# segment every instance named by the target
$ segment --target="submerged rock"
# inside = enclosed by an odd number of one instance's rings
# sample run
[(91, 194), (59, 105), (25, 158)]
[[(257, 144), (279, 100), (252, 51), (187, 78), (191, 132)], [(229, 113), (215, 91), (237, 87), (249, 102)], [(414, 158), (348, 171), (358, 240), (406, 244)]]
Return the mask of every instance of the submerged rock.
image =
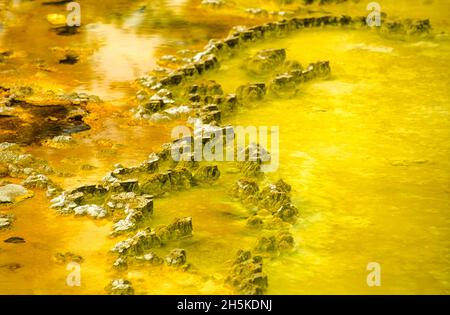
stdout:
[(192, 179), (192, 175), (190, 171), (185, 168), (176, 168), (167, 171), (150, 176), (148, 180), (142, 185), (141, 190), (144, 193), (152, 195), (160, 195), (166, 192), (182, 189), (190, 188)]
[(0, 213), (0, 230), (5, 229), (10, 227), (12, 223), (14, 218), (13, 215), (8, 214), (4, 214)]
[(396, 33), (406, 35), (425, 35), (429, 34), (432, 28), (429, 19), (419, 20), (415, 20), (407, 19), (405, 20), (399, 20), (389, 21), (383, 22), (381, 26), (383, 31), (392, 33)]
[(190, 113), (193, 110), (189, 107), (184, 105), (180, 105), (182, 106), (174, 107), (170, 108), (165, 110), (164, 113), (166, 113), (171, 119), (179, 118), (182, 116), (184, 116)]
[(290, 203), (285, 203), (287, 204), (283, 204), (275, 213), (274, 216), (278, 217), (284, 221), (288, 222), (293, 223), (297, 220), (298, 214), (298, 210), (294, 205)]
[(8, 166), (4, 164), (0, 164), (0, 178), (9, 176), (9, 170)]
[(113, 266), (116, 270), (123, 271), (128, 269), (128, 264), (126, 259), (122, 257), (120, 257), (116, 259), (116, 260), (113, 264)]
[[(158, 113), (153, 113), (148, 119), (151, 121), (157, 123), (168, 122), (172, 119), (167, 115), (162, 114)], [(146, 117), (144, 116), (144, 118), (148, 118)]]
[(7, 115), (0, 115), (0, 142), (5, 141), (13, 141), (23, 144), (40, 143), (44, 140), (53, 138), (57, 136), (70, 134), (87, 130), (91, 128), (83, 121), (88, 112), (82, 108), (89, 103), (98, 102), (87, 95), (77, 94), (61, 95), (39, 94), (35, 93), (31, 96), (21, 91), (17, 92), (10, 90), (2, 99), (0, 94), (0, 104), (4, 103), (9, 108), (13, 108), (13, 111), (9, 110)]
[(59, 189), (55, 183), (45, 175), (41, 174), (36, 174), (38, 175), (31, 175), (25, 179), (26, 180), (22, 182), (23, 186), (27, 187), (28, 188), (32, 188), (47, 189), (51, 187), (56, 188), (54, 189)]
[(79, 33), (79, 27), (77, 26), (72, 26), (62, 25), (64, 26), (59, 26), (51, 28), (50, 30), (55, 31), (57, 35), (64, 36), (70, 36), (75, 35)]
[(284, 185), (284, 181), (281, 185), (277, 183), (273, 184), (270, 184), (263, 189), (260, 194), (260, 199), (259, 206), (260, 208), (269, 210), (273, 212), (278, 210), (282, 206), (291, 202), (289, 192)]
[(77, 63), (79, 60), (79, 56), (71, 54), (68, 54), (63, 57), (65, 58), (60, 59), (59, 62), (61, 64), (68, 64), (72, 65)]
[(141, 210), (133, 209), (129, 209), (128, 206), (125, 212), (126, 216), (125, 218), (120, 220), (116, 223), (113, 226), (113, 230), (111, 233), (111, 235), (115, 236), (123, 233), (129, 231), (137, 229), (139, 222), (145, 218), (143, 217), (148, 215), (148, 212), (144, 212)]
[(261, 167), (263, 163), (267, 163), (271, 161), (271, 156), (269, 152), (259, 144), (252, 143), (244, 148), (238, 148), (239, 151), (238, 154), (243, 156), (243, 158), (238, 158), (237, 165), (243, 175), (247, 177), (257, 177), (262, 175)]
[(194, 181), (198, 182), (213, 181), (217, 180), (220, 176), (220, 172), (217, 165), (208, 165), (204, 166), (201, 166), (196, 169), (193, 173), (193, 177)]
[(131, 178), (130, 179), (120, 180), (115, 181), (109, 184), (109, 186), (104, 188), (108, 189), (105, 193), (109, 192), (113, 193), (128, 192), (135, 192), (139, 191), (139, 182), (137, 179)]
[(73, 209), (78, 206), (82, 204), (81, 203), (83, 199), (83, 193), (78, 193), (72, 194), (64, 192), (61, 193), (61, 194), (51, 200), (51, 208), (56, 208), (60, 213), (65, 214), (73, 213)]
[(150, 99), (149, 101), (142, 105), (142, 108), (146, 110), (146, 111), (150, 113), (154, 113), (159, 111), (165, 108), (165, 104), (163, 99), (159, 98), (157, 99)]
[(316, 78), (324, 78), (328, 76), (331, 71), (330, 66), (328, 61), (318, 61), (318, 62), (309, 64), (307, 68), (303, 70), (300, 66), (293, 63), (289, 64), (290, 71), (285, 73), (277, 75), (274, 79), (272, 79), (269, 85), (270, 87), (270, 91), (279, 96), (291, 96), (297, 94), (297, 88), (298, 84), (312, 80)]
[(70, 252), (68, 252), (62, 253), (59, 252), (55, 254), (54, 258), (57, 263), (62, 264), (66, 264), (70, 262), (82, 263), (84, 261), (83, 257), (77, 254)]
[(266, 93), (266, 87), (264, 83), (252, 83), (254, 84), (249, 84), (240, 86), (237, 88), (236, 93), (237, 96), (240, 101), (258, 101), (263, 99)]
[(131, 212), (125, 219), (120, 220), (113, 225), (113, 230), (111, 233), (112, 236), (116, 236), (135, 229), (137, 228), (137, 221), (135, 217), (135, 212)]
[(240, 42), (240, 38), (237, 36), (232, 36), (225, 39), (224, 42), (227, 46), (228, 47), (233, 49), (234, 48), (238, 47)]
[(0, 142), (0, 151), (9, 151), (20, 150), (20, 146), (15, 143), (6, 142), (2, 142), (1, 144)]
[(293, 75), (287, 73), (283, 73), (285, 74), (277, 75), (270, 83), (270, 90), (275, 93), (279, 95), (281, 92), (282, 94), (291, 96), (295, 95), (297, 91), (296, 88), (296, 83)]
[(257, 229), (262, 227), (264, 223), (261, 217), (257, 216), (253, 216), (249, 218), (248, 217), (246, 224), (248, 227)]
[(185, 264), (186, 262), (186, 252), (184, 249), (180, 249), (176, 248), (178, 249), (173, 249), (165, 259), (166, 264), (170, 266), (181, 266)]
[(408, 34), (428, 34), (431, 30), (431, 25), (429, 19), (426, 19), (422, 20), (412, 21), (408, 28)]
[(189, 96), (189, 94), (208, 95), (224, 95), (223, 90), (220, 84), (213, 80), (208, 80), (210, 81), (200, 82), (202, 83), (192, 85), (188, 87), (186, 91)]
[(9, 238), (4, 240), (5, 243), (11, 243), (16, 244), (21, 243), (25, 243), (25, 239), (21, 237), (13, 236), (14, 237), (9, 237)]
[(188, 237), (192, 235), (193, 228), (192, 223), (192, 217), (185, 217), (183, 218), (176, 218), (171, 224), (159, 227), (155, 229), (156, 233), (162, 241), (176, 240)]
[(121, 192), (123, 193), (114, 194), (110, 196), (107, 202), (107, 207), (111, 209), (120, 209), (124, 210), (128, 208), (129, 209), (134, 209), (142, 211), (144, 216), (151, 216), (153, 212), (153, 195), (138, 195), (133, 192)]
[(258, 238), (255, 248), (255, 251), (265, 253), (277, 254), (280, 252), (291, 250), (294, 246), (295, 242), (293, 237), (291, 233), (287, 232), (281, 232), (276, 235), (268, 237), (264, 236)]
[(233, 286), (240, 294), (251, 295), (260, 295), (266, 292), (268, 285), (267, 275), (263, 271), (262, 264), (263, 260), (261, 256), (254, 256), (253, 259), (250, 251), (239, 250), (237, 256), (232, 268), (231, 274), (226, 278), (226, 282)]
[[(32, 154), (24, 154), (22, 149), (15, 143), (4, 142), (0, 144), (0, 169), (3, 168), (2, 174), (13, 177), (21, 177), (28, 176), (35, 172), (43, 174), (49, 174), (53, 172), (53, 170), (46, 161), (35, 158)], [(5, 172), (7, 167), (7, 173)]]
[[(0, 63), (4, 62), (7, 58), (13, 55), (13, 51), (9, 50), (5, 50), (3, 51), (4, 50), (0, 51)], [(6, 88), (0, 87), (0, 89), (4, 89)]]
[(80, 166), (80, 169), (84, 171), (88, 171), (96, 169), (98, 167), (88, 164), (84, 164)]
[(256, 204), (258, 202), (258, 198), (259, 188), (256, 182), (257, 181), (246, 179), (241, 179), (237, 181), (232, 190), (232, 195), (236, 198), (240, 199), (244, 204), (248, 205), (252, 204)]
[(80, 193), (84, 194), (84, 196), (92, 198), (102, 196), (107, 193), (107, 189), (101, 185), (97, 185), (93, 184), (94, 185), (84, 185), (74, 189), (69, 193), (74, 194)]
[(227, 1), (221, 0), (202, 0), (201, 3), (201, 5), (207, 6), (211, 7), (216, 8), (223, 6), (226, 2)]
[(110, 251), (117, 253), (121, 255), (143, 255), (144, 251), (161, 245), (161, 240), (159, 236), (155, 232), (148, 228), (142, 231), (138, 231), (135, 235), (123, 241), (118, 242)]
[(8, 263), (0, 265), (0, 268), (5, 268), (11, 271), (17, 270), (18, 269), (22, 267), (23, 267), (23, 265), (19, 263), (14, 263), (14, 262), (12, 263)]
[(160, 257), (156, 254), (153, 252), (149, 252), (147, 253), (146, 253), (142, 256), (136, 257), (137, 260), (148, 262), (155, 266), (160, 265), (164, 263), (164, 259)]
[(79, 215), (81, 216), (86, 215), (90, 216), (94, 218), (102, 218), (106, 217), (108, 213), (107, 212), (104, 208), (94, 204), (89, 204), (91, 205), (84, 205), (76, 207), (73, 210), (75, 215)]
[(66, 214), (74, 213), (76, 208), (78, 207), (76, 214), (80, 215), (87, 214), (97, 217), (102, 217), (106, 216), (107, 210), (97, 205), (99, 203), (103, 201), (107, 192), (107, 189), (101, 185), (84, 185), (86, 186), (81, 186), (68, 192), (63, 192), (58, 196), (49, 201), (52, 203), (51, 208), (55, 208), (59, 213)]
[(134, 294), (134, 290), (130, 281), (122, 279), (116, 279), (111, 281), (111, 283), (104, 289), (106, 290), (108, 294), (115, 295), (132, 295)]
[(69, 135), (59, 135), (61, 136), (56, 136), (50, 139), (45, 140), (43, 143), (43, 145), (53, 148), (61, 148), (69, 146), (77, 142)]
[(258, 252), (275, 252), (279, 249), (278, 248), (277, 242), (275, 236), (270, 236), (272, 237), (259, 237), (256, 244), (255, 249)]
[(246, 11), (245, 12), (251, 15), (264, 17), (268, 17), (269, 14), (267, 10), (259, 8), (248, 8), (244, 10)]
[[(256, 208), (257, 212), (261, 216), (256, 216), (250, 217), (247, 221), (247, 225), (252, 228), (259, 228), (263, 226), (270, 229), (283, 227), (288, 223), (294, 224), (298, 217), (299, 212), (296, 206), (293, 205), (290, 198), (291, 186), (281, 179), (274, 183), (268, 185), (260, 191), (255, 180), (243, 179), (239, 179), (232, 189), (232, 195), (248, 207)], [(262, 217), (271, 216), (273, 216), (268, 220), (260, 218)], [(269, 224), (263, 224), (267, 222)]]
[(274, 71), (283, 64), (286, 58), (286, 54), (285, 49), (267, 49), (258, 51), (255, 55), (248, 59), (245, 64), (245, 68), (251, 73), (259, 75), (267, 73)]
[(170, 224), (157, 227), (153, 230), (149, 228), (139, 231), (131, 237), (117, 243), (110, 251), (123, 255), (127, 255), (142, 256), (145, 251), (155, 247), (159, 247), (163, 242), (181, 239), (192, 235), (192, 218), (187, 217), (185, 218), (176, 219)]

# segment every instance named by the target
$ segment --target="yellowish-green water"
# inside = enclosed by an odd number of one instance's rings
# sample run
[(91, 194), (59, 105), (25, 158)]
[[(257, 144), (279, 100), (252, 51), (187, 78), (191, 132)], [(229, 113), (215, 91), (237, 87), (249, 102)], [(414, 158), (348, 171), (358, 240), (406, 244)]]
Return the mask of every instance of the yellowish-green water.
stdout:
[[(301, 211), (300, 220), (292, 229), (297, 242), (296, 252), (265, 261), (270, 294), (329, 293), (449, 293), (450, 230), (450, 168), (449, 79), (447, 73), (450, 54), (450, 40), (447, 33), (425, 38), (388, 36), (372, 31), (337, 29), (307, 31), (255, 45), (242, 52), (242, 57), (263, 48), (286, 48), (288, 60), (299, 60), (303, 65), (318, 60), (330, 60), (332, 75), (329, 79), (304, 84), (295, 98), (266, 97), (263, 102), (242, 108), (225, 122), (236, 125), (280, 126), (280, 169), (270, 177), (283, 179), (293, 186), (293, 199)], [(171, 127), (176, 124), (160, 125), (132, 122), (125, 99), (131, 89), (125, 82), (154, 67), (156, 56), (184, 47), (200, 47), (211, 37), (222, 37), (229, 25), (242, 23), (242, 16), (229, 8), (220, 13), (228, 17), (215, 33), (210, 27), (215, 24), (200, 14), (187, 14), (187, 10), (199, 7), (197, 2), (157, 7), (152, 18), (181, 24), (172, 34), (165, 26), (156, 32), (157, 26), (132, 27), (132, 34), (112, 18), (125, 3), (120, 1), (104, 8), (99, 22), (93, 4), (88, 7), (88, 20), (107, 24), (93, 27), (88, 33), (95, 45), (87, 45), (96, 52), (84, 62), (73, 66), (72, 75), (61, 65), (54, 65), (56, 73), (46, 74), (26, 64), (17, 68), (19, 63), (33, 58), (17, 56), (4, 82), (29, 82), (36, 79), (49, 86), (80, 88), (118, 101), (93, 109), (92, 130), (74, 136), (78, 144), (66, 149), (31, 146), (27, 150), (75, 176), (54, 179), (66, 188), (97, 181), (116, 163), (136, 165), (161, 144), (169, 140)], [(104, 287), (116, 274), (111, 268), (114, 257), (106, 254), (117, 240), (109, 239), (110, 223), (86, 218), (59, 217), (48, 206), (48, 201), (39, 191), (36, 196), (9, 210), (16, 216), (13, 229), (0, 232), (1, 239), (16, 235), (26, 238), (26, 244), (0, 244), (0, 266), (17, 262), (23, 267), (13, 270), (0, 267), (0, 293), (104, 293)], [(132, 266), (127, 275), (138, 293), (154, 294), (177, 293), (232, 293), (222, 284), (231, 260), (238, 249), (252, 247), (258, 234), (244, 227), (248, 211), (228, 197), (228, 190), (236, 178), (225, 169), (215, 186), (192, 189), (155, 200), (153, 224), (168, 223), (175, 217), (188, 215), (193, 217), (195, 237), (175, 244), (186, 249), (194, 270), (190, 272), (175, 271), (167, 267)], [(434, 5), (387, 3), (385, 9), (402, 17), (430, 17), (436, 30), (449, 31), (444, 1), (435, 1)], [(48, 47), (70, 44), (70, 39), (43, 39), (48, 27), (35, 29), (41, 39), (34, 44), (28, 42), (29, 36), (14, 38), (14, 31), (28, 26), (19, 26), (3, 36), (2, 48), (9, 45), (20, 52), (37, 46), (35, 55), (47, 55)], [(242, 71), (242, 59), (235, 58), (223, 62), (220, 70), (207, 76), (221, 83), (226, 92), (232, 92), (238, 85), (257, 80)], [(54, 253), (71, 251), (83, 256), (81, 287), (66, 286), (67, 269), (53, 260)], [(367, 264), (374, 261), (381, 264), (381, 287), (370, 287), (366, 285)], [(363, 15), (366, 8), (353, 4), (329, 8)], [(41, 8), (28, 14), (29, 19), (38, 21), (52, 10)], [(98, 33), (109, 36), (96, 49)], [(79, 170), (81, 164), (97, 166), (92, 170)], [(122, 50), (117, 43), (118, 38), (131, 49)], [(128, 18), (138, 9), (138, 5), (127, 10)], [(111, 67), (118, 59), (121, 67)], [(89, 39), (78, 37), (84, 45)], [(174, 14), (167, 17), (167, 9)]]
[[(231, 120), (230, 124), (280, 126), (280, 175), (294, 186), (304, 217), (295, 234), (301, 240), (299, 254), (278, 261), (271, 266), (271, 292), (296, 293), (448, 293), (449, 279), (449, 153), (450, 127), (449, 123), (448, 90), (449, 81), (445, 69), (448, 64), (450, 49), (448, 37), (432, 41), (408, 40), (400, 42), (383, 38), (375, 34), (347, 31), (320, 31), (300, 34), (296, 37), (265, 44), (254, 49), (270, 47), (286, 47), (288, 58), (308, 62), (328, 58), (331, 62), (333, 76), (329, 80), (308, 84), (302, 88), (298, 97), (288, 100), (271, 98), (254, 108), (243, 110)], [(366, 266), (371, 261), (380, 262), (383, 276), (382, 286), (374, 289), (365, 284)], [(242, 79), (243, 73), (224, 74), (219, 72), (217, 78), (223, 75)]]

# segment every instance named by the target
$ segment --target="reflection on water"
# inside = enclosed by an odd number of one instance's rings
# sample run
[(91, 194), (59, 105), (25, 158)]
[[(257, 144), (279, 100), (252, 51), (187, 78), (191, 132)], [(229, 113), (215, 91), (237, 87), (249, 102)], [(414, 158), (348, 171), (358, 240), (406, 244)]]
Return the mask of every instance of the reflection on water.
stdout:
[[(42, 5), (37, 1), (19, 1), (14, 5), (5, 6), (6, 1), (1, 1), (8, 10), (2, 10), (3, 21), (0, 30), (0, 49), (15, 51), (8, 64), (0, 64), (0, 70), (6, 75), (14, 73), (14, 78), (5, 76), (4, 81), (14, 84), (18, 81), (24, 84), (39, 84), (50, 87), (58, 87), (97, 95), (106, 100), (121, 98), (131, 95), (130, 82), (154, 68), (156, 61), (161, 55), (187, 48), (202, 48), (210, 37), (222, 37), (234, 23), (234, 19), (219, 21), (204, 16), (203, 12), (190, 9), (187, 1), (178, 0), (168, 1), (143, 1), (135, 2), (106, 0), (99, 6), (97, 1), (83, 1), (81, 6), (82, 18), (80, 31), (74, 35), (64, 36), (57, 35), (52, 29), (58, 26), (53, 25), (46, 19), (49, 14), (66, 15), (65, 5)], [(59, 63), (58, 56), (51, 52), (56, 48), (61, 49), (67, 48), (83, 52), (79, 62), (72, 65), (63, 65)]]
[(135, 34), (137, 33), (132, 30), (126, 29), (119, 29), (112, 25), (98, 24), (90, 24), (87, 28), (87, 43), (100, 44), (100, 48), (94, 52), (90, 59), (90, 67), (95, 69), (95, 76), (88, 83), (87, 91), (94, 91), (105, 99), (117, 98), (123, 96), (123, 92), (116, 88), (111, 83), (131, 81), (143, 75), (151, 70), (156, 65), (154, 56), (155, 50), (162, 42), (160, 37)]

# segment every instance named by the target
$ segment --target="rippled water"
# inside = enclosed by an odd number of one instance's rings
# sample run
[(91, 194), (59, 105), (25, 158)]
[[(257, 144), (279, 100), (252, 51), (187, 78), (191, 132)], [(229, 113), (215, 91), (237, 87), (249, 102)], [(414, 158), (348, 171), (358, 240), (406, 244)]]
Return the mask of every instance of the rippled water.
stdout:
[[(448, 293), (450, 289), (449, 198), (450, 167), (449, 80), (447, 73), (450, 50), (449, 38), (446, 34), (429, 38), (407, 38), (378, 34), (374, 32), (328, 29), (304, 31), (292, 36), (258, 44), (243, 52), (241, 56), (265, 48), (286, 48), (288, 59), (307, 63), (323, 59), (330, 60), (332, 75), (330, 79), (304, 84), (296, 97), (288, 99), (269, 97), (260, 103), (243, 108), (226, 122), (237, 125), (280, 125), (280, 169), (272, 178), (280, 177), (293, 185), (295, 202), (301, 210), (301, 219), (293, 228), (297, 243), (297, 252), (265, 261), (265, 269), (269, 277), (269, 293)], [(150, 152), (169, 139), (172, 125), (154, 125), (134, 122), (129, 115), (127, 99), (133, 90), (129, 81), (155, 67), (157, 56), (184, 48), (201, 47), (212, 37), (222, 37), (231, 25), (244, 24), (244, 16), (227, 9), (206, 17), (195, 1), (157, 1), (129, 4), (125, 1), (104, 1), (104, 6), (95, 5), (95, 1), (86, 1), (84, 21), (88, 24), (80, 35), (61, 37), (51, 32), (44, 16), (64, 8), (41, 6), (31, 1), (11, 10), (8, 27), (0, 32), (2, 49), (10, 48), (18, 54), (11, 64), (0, 66), (2, 82), (38, 83), (53, 88), (85, 90), (111, 101), (93, 109), (91, 120), (92, 130), (75, 135), (77, 145), (66, 149), (32, 146), (25, 149), (75, 176), (55, 179), (66, 188), (97, 181), (116, 163), (131, 165), (139, 163)], [(110, 223), (85, 218), (59, 217), (49, 208), (47, 199), (38, 192), (34, 198), (24, 201), (12, 210), (16, 217), (13, 229), (1, 232), (1, 238), (18, 235), (27, 239), (25, 244), (0, 244), (0, 265), (18, 263), (23, 266), (15, 271), (0, 267), (0, 293), (104, 293), (104, 287), (114, 275), (111, 266), (113, 258), (105, 254), (116, 241), (108, 238)], [(256, 234), (244, 228), (248, 211), (230, 199), (227, 192), (235, 178), (225, 167), (221, 178), (214, 186), (178, 193), (155, 201), (154, 224), (167, 223), (177, 216), (188, 215), (193, 217), (195, 237), (176, 244), (186, 248), (189, 260), (199, 271), (190, 273), (178, 272), (166, 267), (133, 267), (127, 274), (138, 293), (230, 293), (223, 285), (223, 278), (236, 249), (253, 247)], [(445, 1), (436, 1), (433, 6), (397, 4), (394, 12), (404, 17), (432, 17), (437, 30), (449, 30), (445, 17)], [(222, 63), (221, 71), (207, 75), (222, 84), (226, 92), (231, 92), (239, 85), (256, 80), (242, 70), (242, 59), (236, 58)], [(84, 257), (81, 288), (67, 287), (65, 280), (68, 272), (52, 258), (57, 251), (72, 251)], [(49, 53), (49, 47), (79, 45), (93, 51), (84, 61), (72, 66), (58, 64)], [(376, 289), (366, 285), (366, 266), (370, 261), (380, 262), (382, 270), (382, 285)], [(42, 58), (54, 72), (38, 70), (33, 61)], [(363, 14), (365, 8), (344, 5), (349, 12)], [(79, 170), (84, 163), (96, 166), (94, 170)], [(394, 5), (388, 1), (386, 11), (394, 11)]]

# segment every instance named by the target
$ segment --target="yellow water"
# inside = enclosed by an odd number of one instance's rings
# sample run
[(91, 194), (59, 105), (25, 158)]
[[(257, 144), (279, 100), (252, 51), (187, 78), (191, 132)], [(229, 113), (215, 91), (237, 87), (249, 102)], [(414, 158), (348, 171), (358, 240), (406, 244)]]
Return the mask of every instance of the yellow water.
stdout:
[[(324, 29), (304, 31), (292, 36), (258, 44), (242, 52), (242, 57), (262, 48), (286, 48), (288, 58), (305, 64), (322, 59), (330, 60), (332, 78), (304, 84), (296, 97), (287, 99), (267, 97), (263, 102), (242, 108), (225, 122), (237, 125), (280, 126), (280, 169), (271, 178), (282, 178), (293, 186), (293, 199), (301, 211), (300, 220), (292, 229), (297, 243), (296, 252), (265, 261), (264, 267), (269, 277), (269, 294), (290, 293), (450, 293), (450, 231), (449, 196), (450, 168), (449, 79), (447, 73), (450, 50), (449, 35), (426, 38), (393, 37), (361, 30)], [(209, 37), (221, 37), (229, 25), (239, 24), (242, 14), (230, 7), (219, 13), (227, 17), (215, 33), (210, 27), (219, 23), (200, 14), (187, 14), (200, 9), (195, 1), (170, 6), (166, 3), (156, 7), (144, 21), (158, 18), (170, 25), (182, 25), (174, 31), (147, 23), (126, 32), (123, 24), (112, 19), (121, 8), (131, 18), (141, 4), (129, 9), (122, 1), (107, 1), (101, 9), (87, 1), (88, 20), (103, 24), (92, 29), (93, 42), (97, 45), (99, 33), (110, 36), (97, 48), (83, 36), (80, 44), (94, 49), (94, 54), (83, 63), (72, 66), (77, 76), (69, 75), (63, 65), (53, 65), (57, 72), (45, 75), (26, 64), (8, 77), (5, 82), (29, 82), (39, 78), (41, 84), (67, 88), (80, 88), (110, 99), (121, 99), (92, 108), (92, 130), (75, 135), (76, 145), (63, 149), (34, 146), (25, 149), (74, 176), (53, 178), (65, 188), (98, 181), (115, 163), (136, 165), (161, 144), (169, 140), (171, 127), (179, 122), (167, 125), (155, 125), (133, 121), (128, 112), (129, 80), (153, 67), (156, 56), (185, 47), (201, 47)], [(25, 237), (25, 244), (0, 243), (0, 265), (19, 263), (23, 266), (15, 271), (0, 267), (0, 293), (69, 293), (104, 293), (104, 287), (113, 277), (124, 276), (111, 270), (114, 257), (106, 254), (117, 240), (109, 239), (110, 223), (83, 218), (63, 217), (56, 215), (40, 191), (35, 196), (7, 210), (16, 216), (13, 229), (0, 232), (1, 240), (13, 236)], [(193, 216), (194, 237), (158, 250), (161, 255), (178, 246), (185, 248), (193, 270), (188, 272), (176, 271), (169, 267), (132, 266), (126, 275), (138, 293), (232, 293), (222, 282), (238, 248), (252, 248), (258, 233), (244, 228), (248, 211), (228, 197), (228, 189), (237, 177), (225, 168), (222, 177), (211, 187), (197, 188), (155, 200), (153, 224), (168, 223), (176, 216)], [(419, 2), (415, 5), (386, 3), (386, 10), (405, 17), (430, 17), (437, 30), (449, 31), (444, 1), (435, 1), (431, 7)], [(207, 75), (222, 84), (226, 92), (232, 92), (238, 85), (256, 80), (241, 70), (242, 60), (237, 58), (222, 62), (221, 71)], [(67, 270), (53, 260), (55, 252), (73, 251), (85, 258), (81, 266), (81, 287), (66, 286)], [(45, 37), (48, 26), (35, 29), (37, 55), (47, 57), (47, 47), (70, 44), (71, 38)], [(4, 35), (1, 48), (11, 45), (15, 51), (29, 51), (29, 36), (14, 38), (14, 31), (30, 27), (19, 23), (17, 28)], [(381, 287), (369, 287), (366, 283), (368, 262), (378, 262), (381, 266)], [(28, 7), (28, 18), (37, 21), (53, 10), (46, 7)], [(365, 14), (364, 5), (343, 5), (347, 12)], [(133, 48), (122, 50), (117, 45), (117, 38)], [(94, 170), (79, 170), (82, 163), (96, 166)], [(14, 62), (21, 63), (31, 57), (18, 55)], [(120, 60), (120, 67), (107, 67)]]

